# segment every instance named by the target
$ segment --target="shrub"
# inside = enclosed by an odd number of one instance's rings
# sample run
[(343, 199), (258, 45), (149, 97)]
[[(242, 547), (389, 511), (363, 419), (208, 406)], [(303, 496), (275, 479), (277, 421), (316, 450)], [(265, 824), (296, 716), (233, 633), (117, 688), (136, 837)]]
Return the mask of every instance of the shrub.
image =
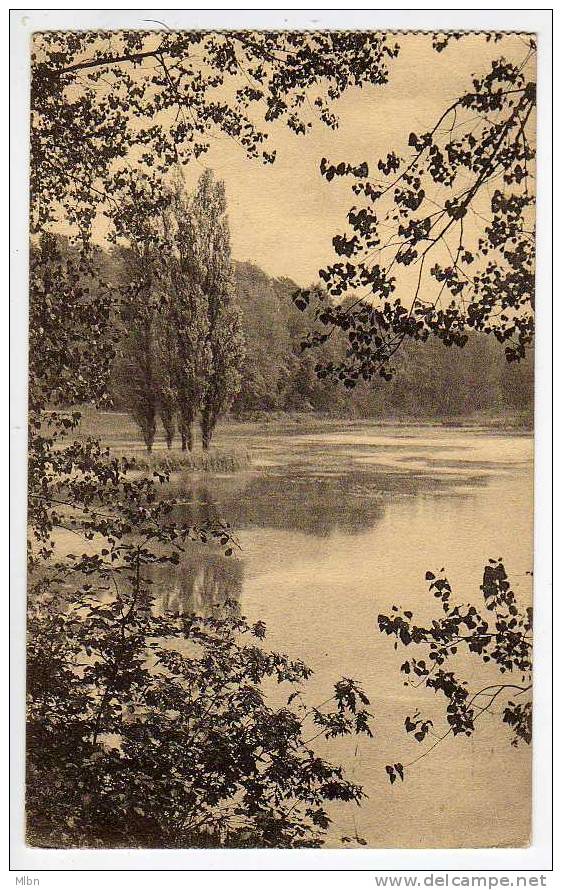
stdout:
[[(86, 584), (63, 604), (36, 602), (29, 617), (28, 670), (28, 767), (27, 806), (29, 843), (42, 846), (165, 847), (222, 846), (283, 847), (319, 846), (330, 821), (324, 805), (329, 800), (361, 802), (363, 790), (345, 778), (343, 770), (318, 757), (310, 744), (314, 738), (369, 732), (368, 699), (352, 680), (342, 679), (334, 688), (334, 711), (304, 705), (300, 686), (312, 673), (303, 663), (263, 649), (264, 624), (249, 625), (231, 602), (219, 616), (156, 614), (146, 583), (140, 583), (126, 595), (116, 587), (101, 593)], [(265, 685), (272, 682), (293, 687), (282, 707), (267, 704)]]
[(249, 449), (239, 448), (225, 451), (212, 449), (207, 451), (197, 452), (184, 451), (175, 453), (164, 452), (134, 457), (131, 461), (132, 469), (159, 471), (169, 473), (185, 471), (222, 472), (234, 472), (251, 466), (251, 455)]

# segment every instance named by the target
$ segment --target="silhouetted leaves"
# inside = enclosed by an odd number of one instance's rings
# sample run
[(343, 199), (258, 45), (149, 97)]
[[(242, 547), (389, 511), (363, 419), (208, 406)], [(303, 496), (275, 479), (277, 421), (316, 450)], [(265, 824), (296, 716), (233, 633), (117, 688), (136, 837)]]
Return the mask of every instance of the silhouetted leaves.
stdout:
[[(221, 615), (207, 618), (154, 611), (145, 570), (150, 554), (135, 547), (126, 555), (118, 587), (97, 586), (67, 595), (63, 610), (54, 601), (37, 603), (30, 612), (28, 655), (28, 823), (37, 836), (60, 845), (197, 846), (318, 846), (330, 822), (323, 805), (326, 800), (361, 801), (363, 790), (345, 778), (342, 770), (317, 756), (306, 739), (308, 713), (324, 738), (368, 731), (366, 714), (355, 705), (367, 700), (355, 682), (346, 678), (336, 685), (337, 712), (307, 711), (300, 689), (311, 673), (304, 663), (264, 650), (251, 641), (266, 636), (262, 621), (249, 626), (234, 603), (227, 603)], [(287, 707), (276, 709), (267, 705), (262, 685), (270, 679), (300, 687), (289, 698)], [(98, 578), (105, 577), (100, 563)], [(296, 710), (288, 707), (297, 698)]]
[(403, 782), (404, 778), (404, 769), (402, 763), (394, 763), (396, 764), (386, 766), (385, 769), (391, 784), (394, 784), (398, 776)]
[[(313, 321), (343, 334), (347, 341), (346, 357), (338, 364), (320, 363), (324, 374), (353, 389), (358, 379), (392, 378), (394, 356), (407, 340), (426, 341), (431, 335), (449, 346), (465, 347), (471, 329), (494, 337), (502, 345), (508, 362), (521, 361), (534, 340), (534, 145), (535, 87), (532, 64), (536, 50), (533, 38), (524, 39), (521, 60), (494, 59), (484, 76), (474, 76), (471, 87), (447, 106), (425, 133), (409, 133), (407, 158), (392, 150), (377, 164), (380, 177), (369, 180), (368, 174), (342, 161), (335, 167), (322, 158), (320, 171), (328, 181), (345, 174), (361, 180), (352, 184), (352, 192), (365, 200), (347, 213), (351, 231), (338, 234), (332, 239), (336, 254), (347, 262), (336, 262), (319, 271), (328, 296)], [(460, 40), (463, 34), (433, 36), (434, 49), (441, 52), (451, 39)], [(400, 276), (400, 266), (414, 270), (414, 277)], [(316, 346), (312, 336), (306, 345)]]
[[(451, 603), (452, 591), (446, 578), (428, 571), (429, 591), (440, 601), (443, 615), (426, 625), (416, 625), (411, 611), (402, 611), (393, 605), (391, 616), (378, 615), (378, 625), (381, 632), (393, 637), (406, 647), (412, 644), (425, 647), (426, 657), (422, 659), (411, 658), (402, 664), (400, 670), (406, 677), (405, 685), (421, 686), (443, 697), (446, 703), (445, 715), (448, 728), (443, 734), (434, 734), (432, 720), (424, 719), (419, 712), (405, 718), (404, 729), (419, 743), (424, 742), (428, 735), (436, 736), (432, 748), (450, 734), (471, 736), (475, 729), (475, 721), (512, 689), (519, 695), (530, 696), (532, 689), (532, 608), (521, 609), (512, 589), (502, 559), (489, 561), (484, 570), (482, 588), (485, 612), (474, 606)], [(468, 682), (459, 677), (454, 667), (454, 657), (461, 650), (495, 666), (500, 676), (496, 682), (471, 691)], [(520, 740), (531, 743), (532, 702), (528, 701), (503, 704), (502, 719), (513, 731), (512, 744), (517, 745)], [(386, 768), (390, 781), (395, 781), (396, 765)]]

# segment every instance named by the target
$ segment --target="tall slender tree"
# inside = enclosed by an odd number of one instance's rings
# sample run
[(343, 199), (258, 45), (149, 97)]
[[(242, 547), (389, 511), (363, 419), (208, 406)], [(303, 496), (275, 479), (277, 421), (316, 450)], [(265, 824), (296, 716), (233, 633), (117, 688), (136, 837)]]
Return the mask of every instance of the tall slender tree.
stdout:
[(158, 412), (164, 429), (166, 444), (169, 450), (172, 446), (176, 431), (176, 399), (175, 384), (177, 373), (177, 363), (175, 351), (176, 345), (176, 338), (173, 326), (173, 314), (168, 306), (158, 314), (156, 321), (157, 387)]
[(175, 382), (182, 446), (192, 448), (192, 423), (199, 413), (203, 448), (208, 449), (218, 417), (228, 409), (240, 386), (243, 347), (238, 310), (234, 302), (233, 273), (224, 183), (216, 180), (212, 170), (204, 170), (193, 196), (187, 200), (180, 178), (174, 184), (172, 205), (174, 238), (177, 247), (171, 265), (171, 299), (176, 335), (177, 366)]
[[(151, 453), (156, 432), (158, 403), (159, 376), (158, 353), (157, 309), (150, 287), (150, 280), (144, 275), (141, 280), (132, 283), (123, 312), (127, 332), (122, 345), (122, 364), (121, 373), (122, 395), (128, 410), (141, 431), (147, 450)], [(142, 254), (142, 249), (136, 246), (123, 251), (123, 257), (134, 258), (140, 265), (139, 271), (148, 272), (148, 258)]]
[(233, 301), (234, 290), (229, 228), (224, 183), (216, 180), (212, 171), (206, 170), (200, 178), (192, 204), (192, 218), (199, 234), (197, 249), (197, 271), (201, 286), (206, 296), (208, 325), (208, 344), (210, 352), (210, 368), (202, 398), (200, 420), (203, 448), (208, 449), (219, 415), (228, 409), (239, 389), (244, 351), (238, 311)]
[(158, 410), (160, 412), (169, 446), (173, 435), (174, 413), (170, 390), (172, 369), (168, 363), (169, 335), (167, 331), (168, 300), (165, 282), (170, 251), (170, 242), (163, 222), (169, 201), (167, 191), (144, 174), (137, 174), (126, 177), (119, 209), (112, 214), (113, 226), (109, 237), (116, 243), (120, 266), (119, 275), (123, 322), (126, 332), (122, 345), (122, 362), (121, 379), (123, 400), (141, 431), (147, 450), (151, 452), (156, 432)]
[(210, 353), (208, 341), (208, 316), (205, 293), (203, 287), (202, 253), (200, 245), (206, 233), (200, 231), (201, 221), (193, 211), (194, 198), (187, 196), (181, 174), (174, 179), (170, 192), (171, 199), (169, 210), (166, 216), (166, 227), (173, 245), (169, 263), (169, 317), (172, 330), (174, 371), (173, 386), (182, 450), (193, 450), (193, 424), (200, 408), (205, 381), (210, 368)]
[(242, 363), (244, 355), (244, 346), (238, 311), (234, 305), (230, 303), (230, 296), (224, 296), (210, 332), (210, 341), (212, 361), (210, 374), (206, 386), (201, 410), (200, 421), (203, 449), (208, 450), (218, 418), (229, 408), (240, 389)]

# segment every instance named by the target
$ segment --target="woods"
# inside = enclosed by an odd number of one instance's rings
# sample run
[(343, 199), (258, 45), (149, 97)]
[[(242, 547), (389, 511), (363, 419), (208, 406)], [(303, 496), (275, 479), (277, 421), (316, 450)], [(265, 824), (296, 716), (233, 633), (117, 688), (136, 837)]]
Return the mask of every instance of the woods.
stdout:
[[(146, 446), (151, 449), (159, 422), (163, 427), (168, 448), (180, 443), (183, 451), (194, 447), (194, 426), (200, 417), (202, 443), (210, 435), (219, 417), (254, 418), (297, 412), (330, 416), (382, 419), (452, 420), (479, 414), (488, 418), (513, 417), (513, 422), (527, 428), (532, 422), (533, 392), (533, 352), (519, 363), (506, 364), (502, 346), (484, 335), (473, 331), (462, 349), (435, 343), (406, 343), (396, 357), (392, 380), (359, 384), (351, 392), (315, 372), (318, 360), (335, 363), (345, 356), (345, 344), (334, 338), (314, 351), (301, 347), (308, 333), (309, 316), (295, 308), (293, 297), (299, 290), (294, 280), (273, 278), (251, 263), (232, 261), (212, 333), (205, 285), (197, 283), (197, 255), (191, 256), (189, 245), (207, 241), (186, 227), (195, 223), (182, 203), (188, 200), (180, 183), (177, 187), (167, 215), (174, 215), (175, 249), (179, 252), (167, 256), (165, 270), (159, 271), (162, 246), (152, 261), (153, 285), (142, 284), (142, 264), (149, 264), (131, 245), (96, 252), (96, 276), (108, 293), (119, 288), (121, 309), (112, 309), (116, 338), (105, 337), (109, 349), (116, 349), (109, 376), (108, 406), (133, 415)], [(64, 238), (53, 239), (51, 247), (75, 264), (78, 257)], [(33, 259), (44, 264), (46, 245), (38, 252), (32, 250)], [(86, 287), (89, 273), (75, 269)], [(186, 230), (180, 231), (178, 220), (182, 219)], [(204, 177), (212, 183), (211, 172)]]
[[(506, 366), (502, 347), (481, 334), (472, 333), (463, 349), (449, 349), (437, 342), (405, 345), (395, 361), (397, 371), (392, 380), (360, 384), (352, 391), (347, 391), (329, 379), (319, 378), (315, 370), (318, 360), (336, 362), (345, 355), (345, 345), (335, 339), (317, 349), (317, 356), (301, 345), (308, 332), (309, 317), (296, 310), (292, 298), (299, 288), (291, 279), (273, 279), (253, 264), (234, 262), (233, 267), (231, 305), (236, 317), (235, 335), (224, 329), (224, 344), (231, 344), (230, 358), (237, 380), (224, 388), (231, 395), (220, 412), (239, 419), (265, 417), (294, 412), (342, 417), (431, 420), (460, 418), (481, 412), (493, 418), (513, 416), (514, 422), (526, 427), (531, 423), (533, 391), (533, 355), (516, 365)], [(182, 391), (186, 394), (176, 416), (184, 416), (182, 446), (189, 441), (195, 416), (191, 407), (201, 403), (200, 382), (203, 378), (204, 356), (194, 361), (197, 339), (192, 314), (184, 312), (184, 327), (180, 318), (161, 315), (161, 323), (173, 332), (178, 358), (172, 371), (168, 362), (172, 351), (163, 339), (160, 376), (172, 375), (175, 379), (176, 399)], [(113, 404), (117, 410), (129, 410), (127, 391), (131, 382), (125, 341), (116, 361), (111, 389)], [(165, 398), (161, 397), (160, 415), (164, 426)]]

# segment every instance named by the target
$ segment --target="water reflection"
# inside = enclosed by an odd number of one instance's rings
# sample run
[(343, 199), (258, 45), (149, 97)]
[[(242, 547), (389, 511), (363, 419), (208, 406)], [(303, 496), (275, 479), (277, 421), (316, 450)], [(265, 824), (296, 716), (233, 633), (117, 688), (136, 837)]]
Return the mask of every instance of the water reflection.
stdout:
[(218, 480), (212, 492), (206, 484), (187, 484), (182, 486), (180, 498), (183, 502), (177, 509), (182, 521), (191, 524), (211, 524), (220, 519), (228, 521), (233, 529), (268, 528), (295, 531), (324, 538), (336, 530), (353, 535), (373, 527), (381, 520), (384, 513), (384, 503), (380, 493), (370, 485), (367, 474), (357, 471), (340, 475), (314, 474), (294, 470), (287, 474), (270, 472), (249, 480), (234, 490), (229, 489), (228, 481)]
[(188, 614), (193, 612), (202, 615), (210, 615), (219, 611), (227, 600), (239, 601), (242, 592), (243, 578), (243, 565), (238, 559), (227, 557), (206, 547), (194, 547), (186, 552), (178, 565), (169, 564), (153, 566), (150, 577), (159, 595), (160, 609), (178, 614)]
[[(398, 498), (456, 491), (459, 497), (469, 497), (464, 476), (453, 473), (429, 474), (425, 472), (393, 470), (346, 460), (341, 454), (321, 460), (313, 450), (309, 461), (260, 468), (258, 472), (193, 479), (187, 474), (173, 479), (173, 496), (178, 500), (175, 519), (189, 525), (214, 526), (220, 521), (228, 521), (235, 534), (247, 530), (271, 530), (284, 533), (298, 533), (324, 540), (336, 534), (356, 536), (374, 529), (382, 522), (387, 507)], [(208, 615), (228, 599), (238, 601), (243, 589), (243, 563), (238, 559), (225, 557), (211, 548), (194, 546), (178, 566), (160, 566), (152, 579), (160, 594), (163, 608), (179, 613), (191, 611)], [(485, 480), (473, 474), (471, 484), (481, 485)], [(458, 486), (465, 482), (464, 491)]]
[[(234, 530), (265, 528), (300, 532), (318, 537), (326, 537), (335, 532), (356, 535), (373, 528), (381, 521), (390, 498), (445, 492), (464, 483), (462, 494), (466, 496), (466, 477), (452, 473), (442, 473), (440, 477), (426, 472), (391, 472), (366, 465), (335, 465), (325, 462), (319, 466), (307, 464), (261, 469), (260, 474), (214, 479), (211, 484), (207, 481), (194, 481), (187, 476), (176, 480), (174, 493), (180, 502), (177, 519), (188, 524), (211, 525), (220, 520), (227, 520)], [(470, 485), (481, 485), (485, 483), (484, 477), (472, 475)]]

